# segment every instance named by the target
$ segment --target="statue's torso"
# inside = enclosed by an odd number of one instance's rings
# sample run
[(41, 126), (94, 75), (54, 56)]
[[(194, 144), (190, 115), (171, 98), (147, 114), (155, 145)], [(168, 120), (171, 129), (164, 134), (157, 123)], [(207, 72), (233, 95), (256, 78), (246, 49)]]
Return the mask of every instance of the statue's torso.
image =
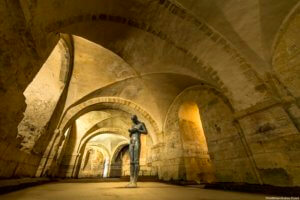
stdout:
[[(130, 139), (131, 137), (131, 143), (136, 142), (140, 142), (140, 137), (141, 133), (138, 131), (131, 133)], [(142, 125), (141, 123), (139, 124), (134, 124), (132, 127), (132, 129), (140, 129)]]

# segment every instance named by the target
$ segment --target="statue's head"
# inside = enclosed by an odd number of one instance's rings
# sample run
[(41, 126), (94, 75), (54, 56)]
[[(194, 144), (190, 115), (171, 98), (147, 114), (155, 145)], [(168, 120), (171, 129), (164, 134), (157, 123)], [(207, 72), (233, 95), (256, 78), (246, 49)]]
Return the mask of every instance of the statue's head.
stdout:
[(131, 119), (136, 125), (139, 121), (137, 115), (132, 115)]

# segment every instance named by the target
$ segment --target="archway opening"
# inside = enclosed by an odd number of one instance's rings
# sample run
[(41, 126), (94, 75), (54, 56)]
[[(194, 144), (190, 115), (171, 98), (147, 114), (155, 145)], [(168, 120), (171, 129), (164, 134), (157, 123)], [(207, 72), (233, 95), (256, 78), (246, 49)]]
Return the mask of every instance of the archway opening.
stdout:
[(214, 172), (207, 145), (205, 134), (203, 128), (198, 105), (194, 102), (186, 102), (181, 105), (178, 113), (179, 121), (180, 134), (181, 138), (183, 153), (183, 161), (184, 165), (183, 169), (185, 170), (184, 174), (187, 181), (195, 181), (199, 183), (206, 183), (213, 182), (215, 179)]
[(112, 177), (111, 173), (112, 163), (112, 157), (114, 150), (119, 148), (120, 144), (128, 144), (128, 139), (123, 136), (115, 134), (108, 133), (104, 133), (93, 137), (86, 143), (82, 158), (83, 158), (80, 163), (80, 169), (78, 177), (81, 178), (103, 178)]
[(122, 177), (129, 176), (130, 174), (130, 168), (129, 149), (129, 145), (122, 145), (120, 149), (116, 151), (112, 161), (111, 168), (110, 177)]

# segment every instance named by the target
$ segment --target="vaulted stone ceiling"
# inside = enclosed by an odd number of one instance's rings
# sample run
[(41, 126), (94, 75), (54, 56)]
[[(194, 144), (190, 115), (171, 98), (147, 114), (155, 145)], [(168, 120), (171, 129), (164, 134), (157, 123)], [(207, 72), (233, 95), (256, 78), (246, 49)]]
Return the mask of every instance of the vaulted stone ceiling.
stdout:
[[(67, 165), (72, 154), (73, 143), (77, 144), (80, 131), (79, 120), (96, 112), (107, 112), (113, 116), (103, 121), (97, 116), (85, 122), (90, 129), (84, 132), (96, 134), (100, 130), (108, 131), (113, 127), (117, 133), (126, 133), (126, 119), (132, 114), (137, 114), (147, 125), (153, 146), (149, 145), (155, 156), (149, 159), (149, 163), (160, 170), (155, 172), (162, 179), (180, 178), (184, 176), (180, 169), (183, 162), (177, 158), (180, 154), (185, 160), (186, 165), (190, 167), (188, 157), (200, 151), (195, 142), (182, 140), (179, 132), (189, 132), (192, 121), (178, 119), (179, 106), (186, 101), (199, 107), (206, 135), (208, 150), (216, 156), (215, 165), (219, 181), (225, 181), (272, 184), (275, 178), (267, 176), (269, 171), (281, 173), (277, 185), (299, 185), (298, 169), (291, 163), (283, 162), (294, 157), (299, 150), (297, 145), (292, 145), (294, 141), (300, 141), (298, 134), (300, 129), (299, 86), (300, 81), (299, 58), (299, 1), (295, 0), (144, 0), (71, 0), (7, 0), (0, 3), (0, 65), (0, 94), (2, 100), (0, 122), (2, 157), (3, 163), (9, 162), (4, 156), (6, 152), (19, 152), (18, 157), (11, 162), (13, 167), (10, 171), (0, 170), (1, 177), (44, 175), (56, 175), (60, 160)], [(25, 113), (26, 117), (36, 117), (46, 111), (47, 102), (41, 98), (41, 104), (29, 105), (31, 96), (26, 96), (26, 89), (35, 84), (35, 79), (48, 81), (48, 75), (52, 77), (54, 82), (63, 81), (55, 90), (55, 107), (45, 121), (34, 127), (25, 123), (20, 124), (22, 132), (17, 135), (17, 128)], [(37, 72), (48, 63), (52, 63), (54, 67), (42, 75)], [(36, 84), (40, 91), (53, 98), (52, 90), (47, 91), (43, 84)], [(69, 144), (70, 153), (63, 155), (64, 144)], [(52, 58), (58, 47), (61, 57)], [(271, 164), (266, 164), (263, 160), (272, 158)], [(284, 142), (273, 142), (279, 138), (285, 138)], [(171, 159), (175, 164), (171, 166), (167, 165)], [(280, 153), (279, 160), (272, 154)], [(240, 173), (240, 177), (233, 177), (234, 173)], [(223, 162), (228, 164), (228, 168), (223, 168)], [(58, 150), (53, 152), (51, 144)], [(75, 175), (67, 170), (71, 178)], [(223, 149), (228, 143), (228, 149)]]
[[(265, 72), (270, 71), (272, 48), (281, 25), (297, 1), (279, 1), (278, 4), (259, 1), (249, 1), (245, 2), (229, 1), (224, 2), (216, 1), (183, 1), (178, 3), (169, 1), (136, 1), (125, 2), (117, 1), (90, 1), (81, 6), (81, 1), (49, 1), (32, 3), (34, 13), (29, 16), (30, 22), (43, 32), (63, 32), (81, 36), (105, 47), (116, 53), (128, 63), (138, 74), (164, 72), (170, 71), (183, 74), (193, 74), (196, 78), (214, 85), (220, 89), (229, 90), (228, 95), (237, 109), (243, 109), (255, 104), (261, 100), (269, 98), (266, 90), (258, 91), (254, 87), (261, 87), (265, 78)], [(276, 18), (268, 18), (272, 13), (276, 13)], [(228, 78), (231, 74), (235, 79)], [(237, 78), (241, 77), (242, 81)]]

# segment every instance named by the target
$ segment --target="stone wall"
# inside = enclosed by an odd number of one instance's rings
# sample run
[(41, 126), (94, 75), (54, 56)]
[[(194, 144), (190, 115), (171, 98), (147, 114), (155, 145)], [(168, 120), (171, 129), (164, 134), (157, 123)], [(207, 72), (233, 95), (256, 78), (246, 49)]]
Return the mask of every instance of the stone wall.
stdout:
[(291, 17), (285, 28), (275, 49), (273, 57), (273, 69), (277, 79), (275, 82), (276, 88), (276, 93), (283, 102), (285, 102), (285, 108), (294, 123), (300, 132), (300, 92), (299, 88), (300, 82), (300, 40), (298, 32), (299, 32), (300, 19), (299, 8)]
[(196, 103), (187, 101), (187, 102), (182, 103), (178, 111), (178, 120), (180, 132), (183, 154), (184, 163), (186, 180), (197, 181), (202, 183), (213, 182), (215, 181), (214, 169), (212, 165), (210, 156), (208, 150), (207, 144), (200, 116), (200, 112), (198, 107)]
[(299, 186), (299, 165), (299, 160), (297, 156), (300, 152), (300, 148), (299, 144), (300, 138), (299, 132), (292, 122), (286, 111), (285, 111), (281, 105), (274, 105), (274, 106), (254, 112), (240, 118), (239, 121), (241, 126), (244, 131), (246, 140), (252, 153), (254, 159), (260, 176), (263, 183), (266, 184), (282, 186)]
[(32, 81), (34, 77), (49, 55), (59, 39), (58, 35), (41, 33), (38, 38), (33, 37), (33, 33), (27, 28), (28, 22), (23, 14), (23, 9), (18, 1), (15, 0), (11, 1), (1, 1), (0, 6), (1, 19), (7, 19), (0, 21), (0, 63), (1, 67), (0, 72), (0, 95), (1, 99), (0, 112), (1, 112), (0, 119), (0, 178), (5, 178), (18, 177), (22, 176), (27, 177), (34, 176), (40, 157), (37, 155), (27, 154), (19, 150), (20, 141), (16, 139), (18, 125), (22, 119), (26, 107), (25, 100), (23, 93), (28, 84)]
[(104, 174), (104, 172), (106, 159), (102, 153), (98, 149), (94, 147), (89, 147), (91, 148), (87, 148), (85, 154), (84, 153), (84, 158), (82, 162), (82, 166), (78, 176), (81, 178), (81, 177), (90, 178), (90, 177), (97, 178), (95, 177), (102, 178)]
[[(231, 108), (229, 102), (212, 88), (194, 87), (185, 91), (178, 96), (170, 108), (164, 131), (165, 144), (160, 148), (164, 153), (157, 159), (161, 161), (159, 165), (159, 177), (166, 180), (175, 179), (188, 179), (187, 175), (190, 167), (196, 172), (198, 166), (191, 162), (186, 162), (186, 153), (187, 145), (191, 156), (192, 154), (192, 143), (186, 141), (185, 129), (192, 130), (188, 128), (190, 122), (180, 120), (177, 113), (180, 113), (180, 106), (190, 102), (195, 102), (198, 104), (204, 132), (207, 142), (208, 152), (217, 182), (237, 182), (283, 186), (299, 186), (299, 162), (295, 155), (299, 155), (299, 142), (300, 136), (298, 131), (288, 113), (281, 104), (264, 104), (250, 108), (242, 112), (234, 112)], [(205, 162), (199, 168), (205, 168)], [(195, 126), (193, 132), (198, 131)], [(198, 139), (194, 135), (193, 139)], [(197, 156), (201, 155), (198, 151)]]
[(24, 113), (24, 118), (20, 123), (18, 127), (18, 134), (17, 138), (22, 141), (20, 145), (22, 150), (29, 153), (34, 147), (38, 139), (46, 132), (48, 124), (55, 108), (64, 88), (66, 80), (67, 82), (68, 71), (65, 70), (69, 68), (69, 55), (65, 48), (64, 40), (61, 40), (55, 48), (39, 72), (31, 83), (26, 89), (24, 93), (26, 100), (27, 107)]
[[(241, 130), (235, 125), (233, 112), (230, 106), (226, 100), (212, 88), (198, 87), (194, 87), (183, 91), (174, 101), (169, 110), (164, 129), (164, 133), (165, 145), (162, 158), (162, 162), (159, 173), (160, 178), (167, 180), (172, 179), (182, 179), (186, 180), (189, 168), (195, 168), (196, 171), (200, 169), (198, 180), (202, 176), (210, 176), (213, 172), (217, 182), (236, 182), (259, 183), (255, 171), (252, 161), (249, 157), (249, 153), (246, 149), (242, 136)], [(188, 102), (194, 102), (198, 105), (202, 122), (203, 129), (207, 144), (207, 151), (197, 152), (194, 156), (190, 146), (188, 152), (184, 143), (184, 133), (180, 126), (181, 122), (178, 116), (179, 111), (181, 106)], [(198, 165), (195, 165), (190, 162), (183, 162), (192, 156), (202, 158)], [(173, 163), (172, 171), (167, 164), (171, 159)], [(202, 171), (206, 166), (211, 166), (211, 170)], [(197, 141), (197, 136), (192, 138)], [(197, 129), (192, 130), (197, 132)]]

